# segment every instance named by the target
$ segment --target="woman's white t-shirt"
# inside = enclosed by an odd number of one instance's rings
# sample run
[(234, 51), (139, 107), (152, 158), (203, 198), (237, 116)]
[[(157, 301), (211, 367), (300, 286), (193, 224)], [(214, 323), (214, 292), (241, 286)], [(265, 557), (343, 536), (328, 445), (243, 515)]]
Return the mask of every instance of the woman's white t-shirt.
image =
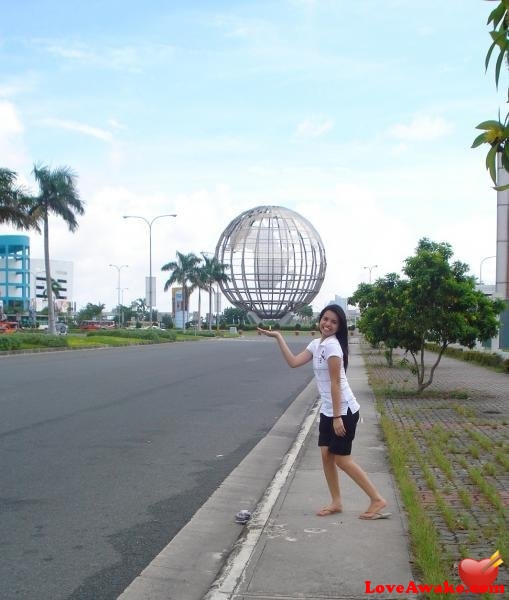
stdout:
[(322, 340), (317, 338), (311, 341), (307, 348), (313, 355), (313, 369), (321, 401), (321, 407), (320, 412), (326, 416), (333, 417), (333, 410), (331, 394), (331, 383), (328, 365), (328, 359), (333, 356), (337, 356), (341, 359), (340, 364), (340, 407), (341, 415), (346, 415), (349, 407), (352, 413), (359, 411), (360, 407), (349, 385), (344, 368), (343, 357), (343, 352), (339, 342), (334, 334)]

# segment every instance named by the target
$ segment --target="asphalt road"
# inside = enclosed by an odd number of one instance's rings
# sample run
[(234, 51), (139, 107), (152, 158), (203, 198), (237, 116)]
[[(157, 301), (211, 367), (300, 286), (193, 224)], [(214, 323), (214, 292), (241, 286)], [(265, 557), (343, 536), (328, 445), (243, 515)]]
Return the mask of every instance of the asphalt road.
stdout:
[[(0, 357), (0, 597), (4, 600), (114, 600), (172, 538), (270, 428), (312, 377), (311, 368), (291, 370), (280, 356), (275, 342), (263, 336), (102, 350), (74, 351)], [(290, 343), (301, 350), (309, 339), (297, 338)]]

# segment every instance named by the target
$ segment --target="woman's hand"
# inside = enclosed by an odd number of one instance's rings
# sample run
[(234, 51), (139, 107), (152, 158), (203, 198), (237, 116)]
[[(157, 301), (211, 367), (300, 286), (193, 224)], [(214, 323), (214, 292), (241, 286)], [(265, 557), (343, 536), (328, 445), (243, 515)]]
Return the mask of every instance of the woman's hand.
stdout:
[(337, 418), (333, 418), (333, 425), (334, 431), (337, 436), (341, 437), (345, 436), (346, 432), (343, 421), (341, 417)]
[(277, 331), (264, 329), (259, 327), (257, 327), (257, 331), (261, 334), (265, 335), (269, 337), (277, 338), (279, 334), (279, 332)]

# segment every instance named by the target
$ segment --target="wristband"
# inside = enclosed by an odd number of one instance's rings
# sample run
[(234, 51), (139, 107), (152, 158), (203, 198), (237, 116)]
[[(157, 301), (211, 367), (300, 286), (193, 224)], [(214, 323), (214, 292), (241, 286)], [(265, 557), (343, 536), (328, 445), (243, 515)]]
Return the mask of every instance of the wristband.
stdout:
[(337, 416), (333, 416), (332, 419), (336, 419), (341, 418), (341, 415)]

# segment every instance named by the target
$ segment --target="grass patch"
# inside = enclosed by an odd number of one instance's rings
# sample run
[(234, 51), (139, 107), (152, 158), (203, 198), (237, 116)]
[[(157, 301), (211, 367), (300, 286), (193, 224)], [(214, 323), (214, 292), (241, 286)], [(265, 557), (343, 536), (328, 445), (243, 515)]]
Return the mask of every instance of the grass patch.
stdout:
[[(457, 563), (463, 558), (484, 558), (478, 549), (485, 548), (487, 556), (496, 549), (509, 556), (509, 538), (507, 530), (507, 509), (504, 505), (502, 492), (509, 467), (509, 445), (503, 431), (507, 417), (495, 421), (483, 420), (477, 405), (459, 401), (472, 397), (468, 389), (425, 390), (422, 396), (409, 394), (406, 384), (396, 372), (380, 364), (376, 355), (362, 348), (370, 384), (381, 416), (381, 425), (389, 453), (389, 458), (408, 518), (408, 527), (415, 577), (427, 582), (458, 581)], [(421, 402), (420, 397), (439, 400), (434, 402)], [(478, 597), (494, 599), (493, 595), (486, 594)], [(498, 579), (505, 580), (504, 569)], [(426, 598), (437, 597), (431, 592)]]
[(469, 427), (468, 431), (468, 435), (477, 442), (480, 447), (486, 451), (491, 451), (493, 447), (493, 442), (489, 437), (482, 433)]
[(472, 498), (471, 494), (464, 489), (460, 489), (458, 493), (460, 500), (462, 503), (464, 507), (468, 509), (472, 507)]
[(391, 463), (408, 516), (409, 531), (416, 566), (421, 576), (423, 581), (444, 581), (448, 575), (445, 559), (435, 527), (427, 512), (419, 500), (418, 490), (409, 472), (408, 464), (410, 458), (415, 456), (417, 451), (414, 440), (409, 432), (401, 431), (390, 418), (382, 413), (381, 425), (386, 439)]
[[(382, 396), (387, 399), (400, 399), (418, 397), (419, 399), (460, 400), (465, 400), (469, 398), (469, 393), (462, 389), (450, 390), (439, 390), (427, 388), (419, 393), (415, 388), (405, 387), (395, 387), (391, 385), (379, 385), (381, 384), (372, 386), (376, 395)], [(437, 407), (442, 409), (449, 408), (443, 405), (439, 407)]]
[(509, 454), (507, 450), (503, 450), (497, 450), (495, 453), (494, 457), (497, 462), (503, 466), (506, 471), (509, 471)]
[(467, 471), (471, 479), (477, 486), (492, 505), (502, 513), (504, 510), (503, 503), (496, 487), (486, 479), (481, 470), (475, 467), (468, 467)]
[(460, 404), (455, 403), (452, 408), (459, 416), (465, 417), (467, 419), (472, 419), (476, 417), (476, 413), (475, 410), (470, 407)]
[(138, 338), (125, 338), (110, 336), (93, 335), (95, 336), (79, 337), (68, 337), (68, 346), (75, 349), (84, 348), (95, 348), (107, 346), (110, 347), (120, 347), (133, 345), (148, 344), (152, 343), (151, 341)]

